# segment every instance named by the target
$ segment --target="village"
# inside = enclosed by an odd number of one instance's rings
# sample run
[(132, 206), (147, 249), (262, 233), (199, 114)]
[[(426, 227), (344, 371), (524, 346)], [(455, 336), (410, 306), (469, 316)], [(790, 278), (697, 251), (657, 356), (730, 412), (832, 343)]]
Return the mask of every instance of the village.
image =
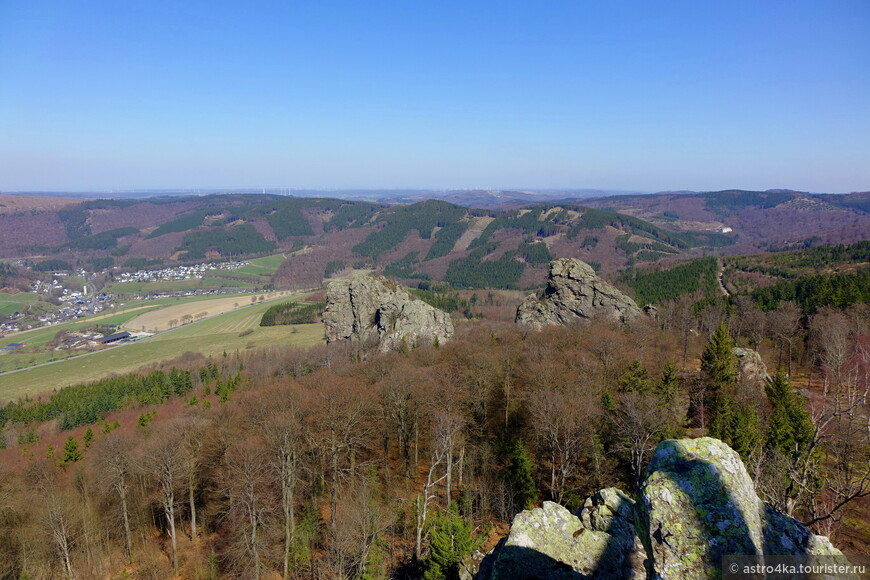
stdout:
[(153, 270), (140, 270), (133, 272), (124, 272), (115, 277), (116, 282), (120, 283), (131, 282), (152, 282), (172, 280), (202, 279), (205, 273), (211, 270), (236, 270), (250, 263), (247, 261), (229, 261), (220, 263), (204, 263), (187, 266), (178, 266)]

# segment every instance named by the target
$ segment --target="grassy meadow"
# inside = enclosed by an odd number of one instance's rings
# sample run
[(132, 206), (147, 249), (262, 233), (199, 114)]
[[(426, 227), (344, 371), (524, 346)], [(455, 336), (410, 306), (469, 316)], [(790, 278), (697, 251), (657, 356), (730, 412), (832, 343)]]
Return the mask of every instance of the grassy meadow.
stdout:
[(96, 353), (0, 376), (0, 401), (11, 400), (73, 384), (96, 380), (114, 374), (129, 373), (151, 363), (173, 359), (188, 351), (211, 355), (277, 344), (292, 344), (300, 346), (310, 346), (323, 341), (323, 324), (311, 324), (287, 326), (260, 327), (259, 323), (264, 311), (273, 304), (266, 302), (243, 308), (212, 318), (189, 324), (165, 333), (136, 342), (109, 348)]

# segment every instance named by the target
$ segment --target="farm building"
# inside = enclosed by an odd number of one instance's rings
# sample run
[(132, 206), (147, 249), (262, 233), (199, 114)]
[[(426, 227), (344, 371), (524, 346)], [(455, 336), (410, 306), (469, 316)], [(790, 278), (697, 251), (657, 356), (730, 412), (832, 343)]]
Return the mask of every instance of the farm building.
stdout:
[(116, 342), (131, 337), (131, 333), (125, 331), (106, 336), (95, 340), (96, 344), (107, 344)]

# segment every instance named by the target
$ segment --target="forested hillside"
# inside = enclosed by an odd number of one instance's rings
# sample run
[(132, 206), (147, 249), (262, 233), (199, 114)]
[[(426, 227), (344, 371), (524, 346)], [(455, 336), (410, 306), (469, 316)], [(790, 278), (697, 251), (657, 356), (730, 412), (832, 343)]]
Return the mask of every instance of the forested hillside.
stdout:
[[(0, 409), (4, 450), (0, 450), (0, 578), (45, 577), (60, 568), (77, 577), (150, 576), (283, 577), (443, 578), (455, 574), (459, 561), (479, 547), (490, 548), (516, 512), (549, 499), (575, 509), (591, 491), (614, 484), (632, 493), (654, 446), (663, 438), (709, 434), (724, 440), (742, 455), (765, 501), (828, 535), (845, 551), (865, 551), (870, 544), (866, 528), (870, 444), (866, 433), (867, 343), (870, 326), (867, 309), (824, 307), (808, 318), (786, 305), (767, 312), (750, 304), (721, 299), (665, 301), (656, 320), (648, 317), (628, 326), (600, 322), (530, 332), (511, 323), (512, 308), (492, 309), (493, 296), (467, 301), (442, 289), (422, 297), (468, 315), (455, 341), (378, 356), (370, 345), (337, 343), (308, 350), (284, 347), (237, 351), (209, 359), (189, 354), (165, 365), (8, 404)], [(755, 384), (730, 348), (735, 345), (757, 350), (775, 378)], [(710, 264), (702, 260), (686, 265), (704, 273)]]

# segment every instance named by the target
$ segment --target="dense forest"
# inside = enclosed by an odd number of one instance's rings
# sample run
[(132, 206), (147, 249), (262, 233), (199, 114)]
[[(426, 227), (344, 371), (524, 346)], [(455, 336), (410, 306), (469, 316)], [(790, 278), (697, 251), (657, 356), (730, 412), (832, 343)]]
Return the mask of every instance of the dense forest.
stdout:
[[(548, 498), (574, 509), (592, 492), (609, 484), (634, 491), (653, 448), (663, 438), (706, 433), (721, 438), (741, 454), (765, 500), (842, 544), (865, 550), (870, 540), (861, 529), (868, 492), (867, 392), (870, 313), (866, 306), (823, 307), (809, 316), (789, 301), (765, 312), (748, 297), (702, 299), (689, 293), (660, 305), (657, 319), (643, 319), (627, 326), (599, 322), (532, 332), (508, 322), (513, 308), (488, 306), (494, 297), (465, 299), (447, 288), (417, 291), (422, 298), (479, 320), (459, 323), (457, 340), (378, 356), (367, 344), (340, 343), (304, 349), (281, 347), (234, 352), (209, 359), (190, 354), (145, 372), (67, 388), (46, 397), (9, 403), (0, 412), (6, 449), (0, 453), (0, 578), (49, 577), (57, 570), (74, 577), (169, 577), (175, 569), (183, 577), (448, 578), (467, 554), (493, 545), (515, 513)], [(773, 380), (759, 384), (743, 371), (731, 349), (735, 345), (758, 350), (770, 367)], [(34, 489), (44, 501), (32, 503)]]

